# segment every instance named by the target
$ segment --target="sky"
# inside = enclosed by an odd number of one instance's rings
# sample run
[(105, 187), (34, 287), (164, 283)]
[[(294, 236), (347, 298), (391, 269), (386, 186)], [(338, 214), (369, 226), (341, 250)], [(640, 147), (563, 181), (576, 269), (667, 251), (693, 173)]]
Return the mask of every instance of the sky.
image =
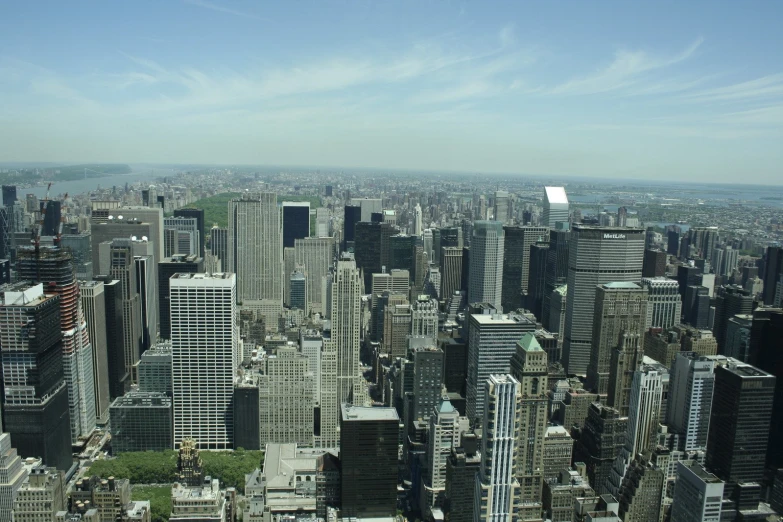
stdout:
[(417, 0), (259, 2), (246, 0), (22, 1), (0, 1), (0, 161), (249, 164), (361, 167), (539, 175), (783, 184), (783, 2), (778, 0), (745, 2), (712, 0), (707, 2), (535, 1), (490, 2)]

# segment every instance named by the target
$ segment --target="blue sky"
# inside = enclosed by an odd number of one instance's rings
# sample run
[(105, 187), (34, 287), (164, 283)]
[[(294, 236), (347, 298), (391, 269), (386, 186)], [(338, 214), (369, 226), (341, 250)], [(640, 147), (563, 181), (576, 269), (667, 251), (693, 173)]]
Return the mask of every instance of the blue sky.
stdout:
[(633, 2), (324, 1), (258, 2), (239, 0), (7, 1), (0, 5), (0, 161), (84, 161), (277, 164), (443, 170), (783, 184), (783, 1)]

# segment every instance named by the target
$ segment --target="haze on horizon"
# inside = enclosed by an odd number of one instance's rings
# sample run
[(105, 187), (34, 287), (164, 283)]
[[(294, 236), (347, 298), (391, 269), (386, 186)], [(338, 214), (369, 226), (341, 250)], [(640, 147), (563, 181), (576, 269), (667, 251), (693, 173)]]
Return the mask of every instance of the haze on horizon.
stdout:
[(260, 3), (247, 0), (141, 0), (133, 2), (8, 2), (0, 6), (0, 161), (313, 165), (421, 170), (520, 173), (540, 175), (783, 184), (783, 141), (783, 3), (773, 0), (742, 4), (731, 1), (630, 3), (594, 2), (397, 2), (345, 1)]

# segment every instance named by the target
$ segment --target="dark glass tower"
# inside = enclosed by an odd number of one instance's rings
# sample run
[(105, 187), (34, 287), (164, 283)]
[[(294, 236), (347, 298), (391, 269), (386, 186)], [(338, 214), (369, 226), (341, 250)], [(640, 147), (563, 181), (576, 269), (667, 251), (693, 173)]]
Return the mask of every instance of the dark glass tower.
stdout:
[(355, 225), (361, 221), (361, 206), (345, 206), (344, 213), (344, 220), (343, 241), (342, 250), (345, 251), (351, 250), (354, 246), (355, 238)]
[(71, 436), (69, 407), (63, 367), (60, 297), (55, 294), (44, 294), (43, 287), (23, 282), (6, 289), (0, 302), (0, 357), (2, 361), (2, 387), (3, 395), (4, 431), (10, 433), (13, 445), (22, 457), (41, 457), (46, 465), (66, 471), (71, 467)]
[(543, 242), (531, 245), (530, 250), (530, 265), (528, 277), (528, 292), (526, 298), (526, 306), (535, 316), (540, 321), (542, 317), (546, 270), (548, 255), (549, 243)]
[(660, 277), (665, 276), (667, 255), (666, 252), (652, 249), (645, 249), (642, 273), (642, 277)]
[(541, 319), (545, 328), (552, 330), (550, 326), (550, 300), (552, 291), (561, 286), (567, 284), (569, 250), (570, 230), (564, 230), (554, 229), (550, 231), (549, 249), (547, 255), (547, 262), (544, 285), (544, 291), (542, 301), (542, 315)]
[(309, 237), (310, 233), (310, 207), (308, 202), (284, 202), (282, 207), (283, 215), (283, 246), (293, 248), (295, 245), (295, 240)]
[[(61, 219), (61, 202), (50, 199), (46, 205), (46, 211), (43, 220), (43, 225), (41, 231), (41, 236), (55, 236), (58, 232)], [(40, 201), (40, 209), (43, 210), (45, 201)]]
[(130, 376), (126, 369), (125, 363), (123, 310), (122, 299), (122, 287), (120, 281), (109, 276), (97, 276), (95, 280), (104, 282), (106, 324), (107, 336), (107, 350), (110, 398), (113, 400), (125, 394), (130, 386)]
[(356, 407), (343, 404), (341, 408), (340, 423), (340, 439), (342, 474), (342, 517), (359, 517), (363, 518), (390, 517), (396, 515), (398, 468), (397, 462), (399, 431), (399, 418), (394, 408), (378, 408)]
[(204, 272), (204, 265), (203, 258), (192, 255), (188, 256), (184, 255), (176, 255), (169, 258), (166, 258), (158, 264), (158, 293), (160, 317), (159, 325), (160, 329), (159, 337), (162, 339), (170, 339), (171, 335), (169, 281), (172, 275), (176, 273), (200, 273)]
[(197, 228), (199, 232), (199, 248), (200, 256), (203, 258), (205, 254), (205, 215), (203, 209), (187, 208), (177, 209), (174, 212), (174, 217), (195, 218), (197, 221)]
[(2, 206), (7, 207), (13, 205), (17, 200), (17, 190), (16, 186), (10, 185), (2, 185)]
[(766, 250), (763, 292), (763, 296), (764, 304), (768, 305), (773, 304), (777, 283), (783, 273), (783, 247), (777, 246), (769, 246)]
[(530, 264), (530, 246), (537, 242), (549, 242), (549, 227), (504, 226), (505, 238), (503, 256), (503, 277), (501, 299), (503, 310), (508, 312), (520, 308), (524, 303), (523, 295), (527, 295)]
[(391, 237), (396, 230), (390, 223), (372, 222), (358, 222), (355, 228), (354, 254), (357, 267), (363, 269), (365, 288), (371, 288), (372, 273), (381, 273), (381, 267), (391, 267)]

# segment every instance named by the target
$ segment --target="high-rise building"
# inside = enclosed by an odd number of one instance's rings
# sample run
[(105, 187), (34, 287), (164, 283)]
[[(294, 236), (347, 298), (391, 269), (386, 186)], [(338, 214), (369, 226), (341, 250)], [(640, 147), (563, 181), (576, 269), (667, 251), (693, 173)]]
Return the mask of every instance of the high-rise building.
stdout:
[(138, 383), (139, 391), (160, 393), (171, 397), (173, 396), (172, 375), (172, 346), (170, 341), (160, 342), (142, 354), (138, 367)]
[(427, 448), (428, 468), (428, 475), (425, 481), (425, 490), (428, 506), (433, 507), (442, 505), (442, 498), (445, 493), (446, 485), (447, 462), (452, 453), (460, 444), (460, 436), (459, 413), (446, 398), (442, 398), (434, 408), (429, 420), (429, 440)]
[(199, 241), (199, 246), (198, 255), (203, 258), (205, 255), (205, 245), (206, 241), (205, 232), (205, 214), (203, 209), (189, 208), (174, 209), (174, 217), (189, 218), (195, 218), (197, 222), (197, 229)]
[(491, 375), (484, 383), (484, 399), (481, 448), (481, 466), (477, 477), (474, 501), (474, 520), (493, 522), (516, 520), (518, 515), (520, 501), (519, 484), (515, 476), (517, 465), (518, 424), (521, 416), (521, 400), (522, 396), (519, 382), (510, 375)]
[(12, 520), (14, 503), (18, 492), (27, 476), (27, 470), (23, 467), (21, 458), (17, 455), (17, 450), (11, 446), (11, 436), (7, 433), (0, 433), (0, 520)]
[(11, 435), (12, 444), (23, 457), (42, 457), (44, 464), (67, 471), (71, 466), (70, 413), (67, 388), (64, 380), (60, 300), (60, 296), (54, 293), (45, 294), (42, 284), (19, 283), (5, 289), (0, 307), (0, 358), (2, 362), (3, 402), (3, 429)]
[(653, 278), (664, 277), (666, 272), (667, 255), (666, 252), (660, 250), (646, 249), (645, 248), (642, 273), (643, 278)]
[(686, 238), (687, 247), (685, 252), (681, 252), (681, 257), (697, 257), (706, 260), (711, 260), (713, 251), (717, 245), (718, 237), (718, 227), (691, 227), (688, 231)]
[(590, 360), (590, 348), (593, 336), (595, 294), (597, 285), (613, 282), (640, 282), (645, 238), (644, 229), (628, 228), (612, 228), (583, 225), (574, 225), (569, 248), (568, 293), (563, 354), (563, 364), (569, 374), (585, 374)]
[(54, 468), (45, 466), (41, 464), (33, 465), (27, 478), (18, 491), (14, 505), (13, 521), (18, 522), (41, 522), (53, 520), (56, 513), (65, 509), (66, 505), (64, 481), (64, 473)]
[(493, 219), (502, 223), (505, 224), (509, 223), (511, 219), (511, 208), (508, 191), (496, 191), (494, 196)]
[(557, 222), (569, 223), (569, 203), (564, 187), (545, 187), (543, 216), (542, 219), (542, 225), (552, 228), (556, 228)]
[(626, 475), (616, 496), (619, 501), (619, 512), (620, 520), (627, 522), (645, 522), (659, 520), (662, 507), (661, 502), (665, 477), (664, 471), (641, 454), (631, 461)]
[(89, 436), (96, 427), (93, 352), (79, 296), (79, 285), (75, 279), (71, 254), (57, 247), (36, 249), (27, 247), (17, 249), (17, 264), (19, 279), (44, 283), (48, 291), (60, 295), (60, 325), (62, 332), (63, 371), (68, 392), (68, 400), (70, 409), (71, 439), (74, 444), (80, 436)]
[(112, 278), (120, 281), (120, 293), (122, 329), (123, 337), (122, 342), (125, 367), (125, 372), (129, 375), (133, 376), (133, 368), (140, 358), (142, 335), (141, 300), (138, 290), (137, 272), (134, 264), (132, 239), (115, 239), (111, 243), (108, 275)]
[(107, 346), (107, 357), (109, 376), (109, 391), (111, 400), (123, 395), (130, 388), (130, 376), (125, 364), (124, 340), (123, 307), (121, 298), (122, 294), (122, 282), (107, 275), (96, 276), (95, 280), (103, 283), (104, 287), (105, 314)]
[(238, 328), (235, 321), (236, 313), (236, 275), (229, 273), (216, 274), (175, 274), (170, 280), (171, 311), (172, 375), (174, 406), (174, 439), (177, 444), (186, 438), (194, 438), (202, 449), (230, 449), (233, 441), (232, 397), (234, 369), (239, 364), (238, 341)]
[(765, 255), (765, 263), (763, 291), (763, 300), (765, 305), (773, 305), (776, 293), (776, 286), (783, 276), (783, 247), (779, 246), (768, 246)]
[(279, 348), (274, 356), (267, 357), (264, 361), (264, 371), (259, 380), (260, 408), (260, 448), (270, 443), (294, 443), (307, 446), (312, 445), (314, 415), (313, 386), (314, 378), (310, 371), (310, 360), (295, 348)]
[(112, 450), (114, 454), (135, 451), (161, 451), (173, 449), (172, 404), (172, 398), (162, 393), (137, 391), (132, 391), (122, 397), (115, 399), (110, 408), (110, 415), (112, 439)]
[(335, 245), (333, 237), (308, 237), (295, 240), (294, 249), (295, 264), (303, 268), (307, 281), (307, 294), (309, 305), (313, 312), (324, 313), (326, 307), (325, 302), (326, 297), (322, 295), (322, 283), (333, 263)]
[(517, 342), (516, 351), (511, 360), (511, 374), (520, 384), (521, 395), (519, 425), (517, 440), (516, 476), (520, 487), (520, 516), (524, 519), (535, 519), (540, 517), (542, 508), (541, 501), (544, 469), (543, 460), (543, 452), (548, 416), (548, 368), (546, 352), (540, 346), (533, 333), (528, 332)]
[(80, 297), (93, 353), (93, 378), (96, 410), (95, 415), (100, 422), (105, 422), (108, 418), (110, 402), (110, 379), (108, 359), (108, 344), (109, 334), (107, 328), (106, 303), (106, 296), (104, 290), (104, 283), (99, 281), (82, 281), (79, 283), (80, 289)]
[(680, 436), (680, 443), (683, 451), (706, 450), (707, 442), (715, 378), (714, 371), (715, 362), (712, 358), (701, 356), (694, 352), (679, 352), (676, 357), (672, 370), (669, 387), (666, 422), (669, 427), (670, 431)]
[(204, 272), (204, 265), (203, 258), (193, 255), (176, 255), (162, 260), (158, 265), (158, 284), (157, 286), (160, 316), (159, 324), (160, 328), (159, 338), (164, 339), (171, 339), (170, 309), (170, 294), (169, 296), (170, 278), (177, 273), (199, 273)]
[(715, 383), (707, 444), (706, 467), (726, 482), (761, 482), (764, 474), (765, 460), (767, 453), (776, 381), (776, 377), (753, 366), (730, 360), (727, 366), (718, 366), (715, 370)]
[(461, 447), (454, 449), (447, 462), (444, 512), (447, 512), (450, 522), (474, 522), (474, 501), (476, 477), (480, 468), (481, 458), (478, 452), (478, 446), (475, 434), (466, 433), (461, 436)]
[(217, 257), (221, 262), (222, 267), (225, 271), (229, 265), (228, 246), (228, 229), (214, 226), (210, 230), (210, 249), (213, 255)]
[(571, 436), (569, 430), (560, 425), (547, 425), (543, 441), (543, 474), (544, 482), (556, 479), (561, 472), (570, 468), (572, 460), (573, 452), (574, 440)]
[(383, 272), (383, 267), (391, 267), (391, 261), (390, 251), (391, 238), (397, 230), (389, 223), (360, 221), (355, 228), (355, 240), (354, 245), (355, 263), (363, 272), (365, 288), (370, 286), (372, 274)]
[(643, 277), (641, 281), (643, 287), (648, 290), (648, 297), (647, 314), (645, 330), (652, 328), (660, 328), (665, 330), (681, 321), (682, 307), (682, 302), (677, 281), (663, 277)]
[(282, 205), (283, 221), (283, 247), (294, 247), (295, 240), (305, 238), (310, 236), (310, 205), (309, 201), (293, 202), (283, 201)]
[(724, 490), (724, 483), (714, 475), (706, 471), (702, 464), (695, 462), (677, 462), (677, 480), (675, 486), (671, 512), (671, 522), (721, 522), (721, 506)]
[(588, 408), (588, 413), (580, 437), (575, 446), (574, 460), (584, 462), (587, 466), (587, 473), (590, 483), (599, 494), (608, 493), (607, 484), (615, 459), (623, 445), (627, 431), (628, 417), (620, 415), (619, 410), (603, 405), (599, 402), (592, 402)]
[(267, 300), (283, 303), (283, 253), (282, 226), (276, 193), (265, 193), (246, 194), (229, 202), (228, 268), (224, 267), (225, 271), (236, 273), (237, 289), (237, 298), (239, 302), (250, 300)]
[(648, 290), (633, 282), (613, 282), (599, 285), (595, 291), (595, 304), (592, 349), (587, 371), (586, 387), (604, 396), (608, 395), (612, 353), (623, 344), (623, 338), (636, 337), (642, 347), (648, 311)]
[[(136, 274), (137, 290), (139, 295), (141, 326), (142, 331), (141, 352), (150, 348), (158, 339), (159, 325), (158, 270), (152, 254), (151, 245), (145, 242), (134, 242), (134, 267)], [(148, 251), (139, 255), (141, 249)]]
[(544, 284), (544, 293), (542, 305), (542, 325), (551, 331), (560, 331), (557, 329), (551, 329), (554, 320), (551, 317), (551, 299), (552, 293), (556, 288), (567, 285), (569, 253), (570, 230), (556, 229), (551, 229), (550, 235), (549, 249), (547, 253), (547, 259)]
[(463, 251), (462, 247), (442, 247), (440, 260), (441, 266), (441, 284), (440, 293), (441, 299), (446, 300), (456, 292), (462, 289), (462, 284), (461, 286), (463, 265), (462, 261), (463, 255)]
[(539, 321), (543, 321), (543, 313), (544, 295), (546, 284), (546, 274), (548, 259), (548, 253), (550, 246), (548, 242), (544, 243), (534, 243), (530, 248), (530, 264), (528, 278), (528, 288), (525, 303), (526, 308), (532, 312)]
[(688, 285), (685, 289), (684, 293), (682, 310), (684, 322), (698, 329), (709, 329), (710, 311), (711, 302), (709, 289), (703, 286), (698, 285)]
[(381, 517), (390, 518), (396, 514), (397, 498), (399, 419), (395, 408), (375, 408), (351, 406), (344, 403), (341, 407), (340, 422), (340, 453), (342, 486), (341, 509), (344, 517), (370, 518)]
[(475, 221), (474, 225), (473, 234), (471, 239), (469, 281), (468, 286), (468, 302), (473, 303), (484, 302), (492, 304), (497, 310), (501, 310), (502, 289), (504, 257), (504, 230), (501, 223), (492, 221)]
[(525, 316), (517, 314), (499, 314), (497, 310), (489, 304), (485, 303), (471, 309), (468, 319), (468, 344), (467, 417), (472, 422), (480, 422), (484, 414), (483, 408), (485, 403), (483, 383), (493, 374), (504, 374), (509, 372), (511, 359), (516, 350), (517, 342), (524, 334), (535, 330), (535, 323)]
[(738, 314), (751, 314), (753, 309), (754, 297), (739, 286), (725, 286), (716, 290), (715, 307), (715, 317), (714, 324), (712, 329), (718, 344), (719, 349), (722, 354), (725, 349), (728, 320)]
[(361, 210), (360, 218), (362, 222), (368, 222), (372, 221), (372, 214), (379, 214), (383, 212), (382, 200), (375, 198), (353, 198), (351, 201), (351, 205), (358, 206)]
[[(528, 292), (531, 246), (538, 242), (549, 242), (549, 229), (545, 227), (519, 226), (504, 226), (504, 240), (502, 252), (503, 259), (502, 278), (502, 299), (503, 309), (507, 311), (513, 311), (523, 306), (523, 296)], [(478, 302), (471, 297), (471, 302)]]
[[(125, 238), (135, 235), (140, 238), (146, 235), (149, 241), (153, 244), (155, 260), (156, 262), (163, 259), (164, 237), (164, 212), (163, 208), (149, 208), (132, 206), (134, 207), (124, 207), (109, 211), (114, 218), (112, 221), (116, 224), (125, 220), (126, 222), (145, 223), (149, 224), (149, 233), (145, 234), (137, 233), (114, 235), (108, 238), (101, 238), (98, 243), (120, 237)], [(95, 227), (91, 227), (91, 234), (95, 233)], [(94, 239), (93, 245), (97, 244)], [(98, 263), (94, 262), (94, 266)]]
[(13, 205), (17, 200), (17, 187), (12, 185), (2, 185), (2, 206), (7, 207)]
[[(177, 254), (188, 255), (200, 255), (200, 248), (201, 240), (198, 221), (196, 217), (166, 217), (164, 220), (164, 257), (170, 257)], [(165, 234), (171, 230), (171, 234)]]
[(295, 270), (291, 275), (289, 279), (290, 289), (289, 304), (290, 308), (304, 311), (308, 311), (307, 278), (303, 272), (299, 270)]
[(411, 307), (411, 327), (410, 334), (413, 336), (427, 337), (435, 341), (438, 335), (438, 301), (426, 295), (420, 295), (413, 303)]
[(342, 251), (353, 251), (355, 240), (355, 228), (357, 223), (361, 221), (361, 207), (353, 205), (351, 206), (344, 206), (343, 237)]

